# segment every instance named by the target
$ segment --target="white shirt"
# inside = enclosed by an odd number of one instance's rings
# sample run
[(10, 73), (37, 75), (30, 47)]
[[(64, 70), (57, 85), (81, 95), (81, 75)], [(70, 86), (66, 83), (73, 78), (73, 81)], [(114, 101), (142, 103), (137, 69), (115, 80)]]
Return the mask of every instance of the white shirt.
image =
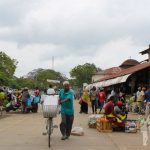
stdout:
[(49, 88), (47, 91), (47, 94), (50, 95), (51, 95), (55, 94), (55, 90), (53, 88)]

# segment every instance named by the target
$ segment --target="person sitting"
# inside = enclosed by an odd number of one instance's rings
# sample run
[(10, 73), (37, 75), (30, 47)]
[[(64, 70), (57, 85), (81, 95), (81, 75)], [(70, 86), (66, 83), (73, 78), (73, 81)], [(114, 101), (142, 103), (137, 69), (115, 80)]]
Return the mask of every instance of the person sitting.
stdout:
[(5, 99), (5, 97), (6, 97), (4, 92), (3, 89), (0, 89), (0, 108), (1, 110)]
[(122, 123), (123, 121), (126, 117), (122, 114), (121, 113), (121, 108), (117, 107), (120, 108), (118, 110), (120, 110), (120, 114), (117, 114), (115, 110), (116, 110), (118, 109), (115, 109), (115, 104), (114, 106), (115, 101), (114, 103), (114, 98), (112, 95), (108, 101), (108, 104), (107, 102), (104, 108), (104, 114), (106, 115), (107, 119), (114, 123)]
[(120, 119), (118, 121), (122, 120), (120, 121), (123, 122), (127, 117), (127, 115), (126, 110), (122, 101), (118, 101), (116, 104), (116, 106), (114, 108), (114, 112), (117, 117), (117, 119)]

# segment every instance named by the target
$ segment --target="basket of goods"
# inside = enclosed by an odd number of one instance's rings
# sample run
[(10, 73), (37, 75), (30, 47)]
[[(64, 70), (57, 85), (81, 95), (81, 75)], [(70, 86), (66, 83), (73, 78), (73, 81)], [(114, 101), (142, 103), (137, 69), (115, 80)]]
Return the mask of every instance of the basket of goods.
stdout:
[(90, 118), (89, 119), (88, 124), (89, 128), (93, 128), (96, 129), (97, 123), (97, 118), (100, 118), (102, 116), (100, 115), (92, 115), (88, 117)]
[(127, 120), (125, 124), (125, 132), (128, 133), (136, 133), (137, 131), (137, 125), (135, 120)]
[(112, 126), (110, 121), (104, 116), (103, 117), (97, 118), (97, 130), (100, 132), (104, 132), (106, 133), (109, 132), (107, 133), (112, 132)]
[(52, 118), (57, 117), (58, 112), (59, 110), (58, 109), (58, 105), (59, 97), (55, 95), (54, 96), (50, 95), (52, 96), (47, 95), (44, 99), (44, 102), (42, 107), (43, 115), (44, 118)]

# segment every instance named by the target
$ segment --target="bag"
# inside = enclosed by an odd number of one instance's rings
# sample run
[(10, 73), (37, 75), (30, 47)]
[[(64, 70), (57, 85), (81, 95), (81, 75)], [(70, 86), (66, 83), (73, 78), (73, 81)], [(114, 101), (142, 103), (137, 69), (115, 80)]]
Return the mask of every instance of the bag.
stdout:
[(84, 136), (84, 132), (82, 127), (74, 127), (72, 130), (71, 135), (78, 136)]
[(31, 98), (28, 98), (26, 102), (26, 106), (29, 107), (31, 107)]
[(128, 133), (137, 133), (137, 126), (135, 122), (135, 121), (126, 120), (128, 121), (125, 123), (125, 132)]
[(6, 106), (6, 108), (10, 107), (11, 105), (10, 101)]
[(35, 96), (34, 99), (34, 104), (36, 104), (40, 102), (40, 97), (39, 96)]

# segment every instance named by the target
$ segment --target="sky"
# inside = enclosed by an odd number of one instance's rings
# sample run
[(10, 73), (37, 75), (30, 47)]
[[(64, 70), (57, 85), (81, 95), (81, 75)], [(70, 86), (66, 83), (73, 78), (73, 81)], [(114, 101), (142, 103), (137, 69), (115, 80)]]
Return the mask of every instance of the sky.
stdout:
[(140, 61), (144, 60), (148, 56), (141, 56), (139, 52), (148, 48), (150, 41), (150, 0), (0, 0), (0, 51), (4, 51), (10, 56), (18, 60), (18, 66), (15, 75), (19, 77), (25, 75), (34, 69), (40, 68), (51, 69), (52, 67), (52, 55), (55, 59), (54, 64), (54, 69), (68, 76), (70, 70), (77, 65), (87, 63), (95, 63), (96, 66), (104, 69), (115, 66), (119, 66), (124, 60), (131, 58)]

